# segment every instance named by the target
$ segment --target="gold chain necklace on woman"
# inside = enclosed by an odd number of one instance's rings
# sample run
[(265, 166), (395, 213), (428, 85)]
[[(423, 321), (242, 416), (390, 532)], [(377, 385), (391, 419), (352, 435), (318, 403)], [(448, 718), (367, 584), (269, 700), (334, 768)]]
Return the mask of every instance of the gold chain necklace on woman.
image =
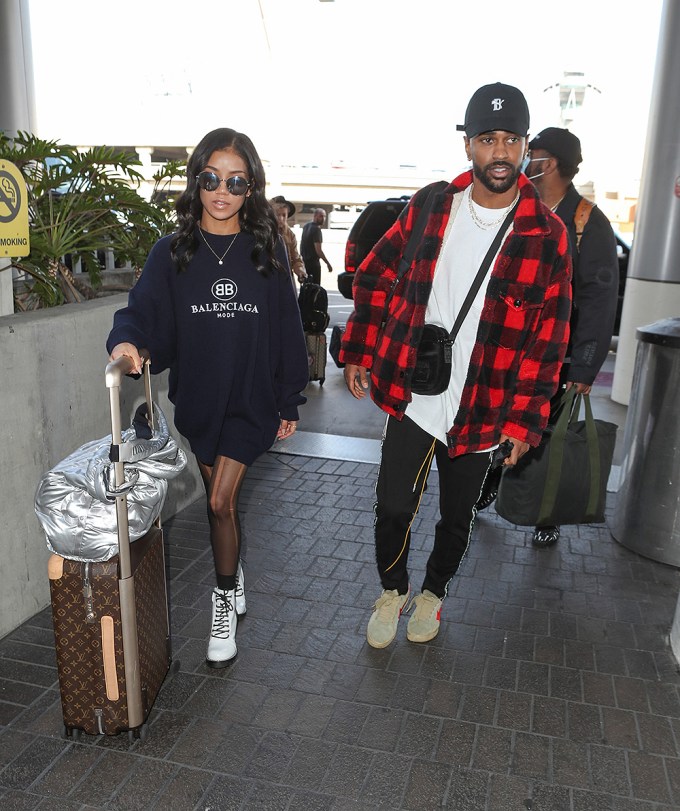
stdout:
[(475, 211), (472, 199), (472, 191), (469, 192), (468, 199), (468, 205), (471, 218), (478, 227), (483, 230), (488, 230), (499, 225), (503, 220), (508, 212), (516, 203), (519, 198), (519, 190), (515, 198), (507, 207), (503, 209), (500, 217), (496, 220), (489, 222), (482, 220)]
[(226, 256), (230, 250), (233, 246), (235, 242), (239, 232), (236, 232), (232, 240), (225, 251), (221, 257), (216, 253), (207, 240), (200, 225), (198, 225), (199, 231), (205, 243), (208, 248), (218, 261), (218, 265), (223, 265), (223, 261)]

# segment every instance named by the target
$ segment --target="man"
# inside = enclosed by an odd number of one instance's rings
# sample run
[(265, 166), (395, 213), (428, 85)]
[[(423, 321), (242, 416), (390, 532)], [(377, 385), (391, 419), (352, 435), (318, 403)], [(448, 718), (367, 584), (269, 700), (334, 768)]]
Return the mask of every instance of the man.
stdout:
[[(535, 185), (542, 200), (567, 226), (573, 269), (573, 308), (570, 323), (570, 338), (567, 356), (560, 378), (560, 391), (574, 386), (579, 393), (589, 394), (595, 379), (608, 354), (613, 331), (617, 304), (619, 276), (616, 242), (610, 223), (601, 210), (584, 199), (576, 190), (572, 182), (582, 160), (580, 139), (566, 129), (551, 127), (540, 132), (529, 143), (529, 162), (526, 172)], [(560, 533), (559, 526), (535, 527), (532, 539), (533, 546), (550, 547), (558, 541)]]
[[(383, 311), (401, 257), (431, 186), (418, 192), (358, 269), (354, 287), (354, 311), (347, 324), (341, 351), (346, 384), (355, 398), (365, 397), (370, 372), (372, 399), (388, 414), (377, 485), (375, 536), (377, 565), (383, 589), (367, 627), (367, 641), (378, 649), (391, 644), (410, 593), (407, 565), (411, 528), (432, 462), (436, 458), (440, 487), (440, 514), (422, 588), (408, 624), (407, 639), (423, 643), (437, 636), (443, 598), (468, 546), (479, 496), (490, 466), (491, 451), (507, 439), (513, 444), (506, 464), (514, 465), (530, 446), (539, 444), (567, 345), (571, 295), (571, 269), (565, 227), (541, 202), (535, 189), (519, 169), (527, 152), (529, 113), (524, 95), (516, 88), (498, 83), (477, 89), (466, 107), (464, 148), (473, 167), (442, 190), (432, 190), (432, 207), (416, 257), (391, 297), (385, 319)], [(450, 386), (441, 396), (412, 395), (410, 379), (424, 322), (435, 323), (450, 329), (497, 231), (518, 200), (512, 221), (455, 341)]]
[(307, 274), (314, 283), (320, 284), (321, 274), (320, 259), (324, 261), (330, 273), (333, 269), (322, 249), (323, 238), (321, 228), (325, 222), (326, 214), (325, 210), (321, 208), (316, 208), (313, 214), (313, 219), (303, 227), (300, 246), (305, 268)]
[(291, 202), (286, 200), (284, 196), (278, 195), (271, 199), (270, 202), (277, 218), (280, 233), (284, 241), (287, 251), (291, 270), (300, 283), (304, 282), (306, 275), (302, 259), (298, 251), (296, 238), (294, 233), (288, 223), (288, 219), (294, 216), (296, 210), (295, 205)]

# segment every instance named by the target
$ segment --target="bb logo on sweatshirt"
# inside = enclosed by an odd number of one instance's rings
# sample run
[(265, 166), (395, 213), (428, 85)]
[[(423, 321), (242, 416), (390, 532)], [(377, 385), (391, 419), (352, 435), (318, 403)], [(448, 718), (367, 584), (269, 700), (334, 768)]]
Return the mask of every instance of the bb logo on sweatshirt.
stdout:
[(239, 302), (234, 300), (238, 293), (238, 288), (235, 282), (225, 277), (214, 282), (211, 287), (211, 291), (214, 301), (198, 304), (189, 304), (191, 314), (216, 313), (218, 318), (235, 318), (234, 313), (244, 312), (260, 314), (256, 304)]
[(229, 279), (224, 278), (218, 280), (212, 285), (211, 292), (215, 298), (221, 301), (228, 301), (234, 298), (238, 291), (237, 285)]

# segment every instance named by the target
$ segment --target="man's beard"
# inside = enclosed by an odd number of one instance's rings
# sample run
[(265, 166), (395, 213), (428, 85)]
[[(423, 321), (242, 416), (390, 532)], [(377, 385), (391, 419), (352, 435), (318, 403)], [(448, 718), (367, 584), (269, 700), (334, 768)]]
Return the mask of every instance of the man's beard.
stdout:
[[(473, 161), (473, 172), (475, 177), (490, 191), (497, 194), (503, 194), (512, 188), (517, 182), (521, 169), (508, 162), (498, 161), (483, 167)], [(490, 169), (500, 166), (510, 168), (510, 173), (504, 180), (497, 180), (490, 176)]]

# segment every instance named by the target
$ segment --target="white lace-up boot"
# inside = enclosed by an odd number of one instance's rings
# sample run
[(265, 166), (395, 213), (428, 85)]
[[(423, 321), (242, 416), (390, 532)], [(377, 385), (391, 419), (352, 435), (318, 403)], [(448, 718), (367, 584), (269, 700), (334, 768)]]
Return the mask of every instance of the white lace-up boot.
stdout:
[(235, 592), (235, 606), (236, 614), (240, 617), (246, 614), (245, 582), (243, 569), (241, 561), (239, 560), (237, 572), (237, 580)]
[(209, 667), (218, 668), (227, 666), (237, 655), (236, 639), (237, 619), (235, 608), (235, 590), (229, 591), (215, 588), (212, 593), (212, 627), (207, 649), (206, 663)]

